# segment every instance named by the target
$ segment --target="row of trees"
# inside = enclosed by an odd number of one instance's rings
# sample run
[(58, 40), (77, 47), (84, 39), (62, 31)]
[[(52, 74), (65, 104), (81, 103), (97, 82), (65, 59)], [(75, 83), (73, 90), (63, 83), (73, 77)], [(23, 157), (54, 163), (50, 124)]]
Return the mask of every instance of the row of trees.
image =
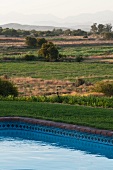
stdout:
[(110, 24), (104, 24), (106, 25), (102, 24), (98, 24), (97, 26), (97, 23), (94, 23), (91, 27), (91, 33), (93, 33), (95, 35), (101, 35), (102, 38), (108, 40), (113, 39), (112, 25)]
[(106, 32), (107, 32), (111, 33), (112, 31), (112, 25), (110, 24), (104, 24), (106, 25), (102, 24), (98, 24), (97, 26), (97, 23), (93, 23), (93, 25), (91, 25), (91, 32), (94, 34), (100, 34)]
[(19, 30), (6, 28), (4, 30), (1, 26), (0, 28), (0, 35), (3, 35), (7, 37), (7, 36), (16, 37), (22, 37), (31, 35), (36, 37), (43, 36), (58, 36), (62, 35), (71, 36), (83, 36), (87, 35), (87, 32), (80, 29), (75, 30), (65, 29), (67, 30), (58, 29), (54, 29), (51, 31), (47, 30), (49, 31), (39, 31), (33, 30), (29, 31), (23, 30), (17, 29)]
[(23, 30), (17, 29), (19, 30), (6, 28), (4, 30), (1, 26), (0, 28), (0, 35), (15, 37), (21, 37), (32, 36), (36, 37), (49, 36), (58, 36), (62, 35), (71, 36), (84, 36), (84, 38), (87, 38), (87, 35), (96, 34), (102, 35), (105, 39), (106, 38), (112, 37), (113, 39), (112, 25), (110, 24), (101, 24), (93, 23), (91, 26), (91, 28), (89, 32), (84, 31), (80, 29), (75, 30), (65, 29), (67, 30), (58, 29), (54, 29), (51, 31), (47, 30), (49, 31), (42, 31), (30, 30), (32, 31)]
[(3, 35), (7, 37), (9, 36), (13, 37), (26, 36), (30, 35), (32, 33), (30, 31), (22, 30), (18, 29), (18, 30), (12, 28), (12, 29), (7, 28), (3, 29), (4, 28), (0, 27), (0, 35)]

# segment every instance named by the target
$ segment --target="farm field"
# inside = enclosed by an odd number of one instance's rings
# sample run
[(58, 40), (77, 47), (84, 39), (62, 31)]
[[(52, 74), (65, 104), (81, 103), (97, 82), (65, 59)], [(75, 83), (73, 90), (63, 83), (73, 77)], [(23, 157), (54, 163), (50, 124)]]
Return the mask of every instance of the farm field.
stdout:
[[(83, 79), (86, 83), (86, 85), (84, 85), (83, 91), (87, 93), (89, 85), (90, 84), (94, 83), (98, 81), (107, 79), (112, 80), (113, 78), (113, 68), (112, 64), (108, 64), (100, 63), (102, 64), (96, 63), (77, 63), (69, 62), (71, 63), (65, 62), (58, 62), (54, 63), (46, 62), (34, 61), (36, 62), (5, 62), (0, 63), (0, 75), (1, 77), (5, 75), (7, 75), (8, 79), (9, 80), (15, 84), (18, 88), (20, 93), (20, 95), (27, 95), (56, 94), (57, 89), (57, 87), (61, 94), (70, 94), (76, 92), (77, 89), (75, 84), (78, 78), (79, 79)], [(78, 88), (79, 92), (81, 89)]]
[[(75, 124), (86, 126), (96, 127), (96, 128), (113, 130), (113, 124), (112, 115), (113, 111), (112, 107), (112, 98), (102, 98), (103, 94), (93, 93), (91, 90), (92, 86), (97, 82), (103, 80), (113, 80), (113, 41), (93, 40), (76, 39), (75, 37), (60, 37), (49, 37), (48, 39), (56, 44), (61, 54), (64, 55), (64, 61), (60, 62), (46, 62), (42, 60), (38, 56), (38, 48), (28, 48), (25, 44), (25, 39), (21, 38), (0, 38), (0, 77), (7, 80), (11, 82), (18, 88), (20, 100), (16, 101), (10, 101), (10, 97), (7, 101), (0, 99), (0, 116), (20, 116), (31, 117), (50, 120), (63, 122)], [(62, 96), (62, 102), (58, 101), (63, 104), (58, 104), (42, 103), (50, 96), (54, 96), (50, 99), (53, 103), (60, 99), (58, 95)], [(32, 61), (26, 61), (23, 59), (26, 54), (32, 54), (36, 56), (36, 60)], [(75, 59), (78, 56), (82, 56), (84, 60), (81, 62), (76, 62)], [(42, 96), (41, 103), (37, 100), (39, 99), (34, 96)], [(27, 98), (23, 102), (21, 97), (28, 97), (28, 102)], [(76, 84), (80, 82), (78, 80), (82, 81), (84, 84)], [(78, 98), (72, 98), (69, 96), (78, 96)], [(32, 102), (31, 103), (29, 97), (33, 97)], [(82, 100), (82, 96), (89, 96), (89, 98), (85, 97)], [(93, 107), (106, 107), (104, 108), (91, 108)], [(87, 105), (85, 106), (77, 106), (77, 104), (82, 105)], [(63, 99), (67, 94), (69, 97)], [(73, 106), (68, 104), (75, 104)], [(90, 98), (90, 95), (94, 97)], [(93, 106), (91, 107), (85, 107), (87, 106)], [(54, 97), (56, 95), (56, 100)], [(99, 96), (99, 98), (95, 97)], [(111, 109), (104, 109), (109, 108)]]
[(45, 62), (35, 61), (31, 62), (25, 61), (27, 62), (4, 62), (0, 63), (0, 76), (5, 75), (5, 74), (10, 77), (24, 77), (41, 78), (47, 80), (67, 80), (74, 81), (78, 78), (82, 78), (86, 80), (94, 82), (97, 81), (104, 79), (112, 79), (113, 77), (113, 68), (112, 64), (98, 63), (77, 63), (69, 62), (71, 63), (65, 62)]
[[(38, 48), (28, 48), (25, 44), (25, 38), (12, 38), (8, 37), (4, 38), (0, 38), (0, 77), (7, 77), (9, 81), (13, 82), (17, 86), (19, 90), (19, 95), (27, 96), (36, 95), (47, 95), (56, 94), (59, 89), (60, 94), (76, 94), (77, 91), (83, 94), (89, 92), (90, 88), (89, 84), (92, 84), (102, 80), (113, 80), (113, 68), (112, 64), (113, 60), (113, 41), (107, 41), (91, 39), (85, 39), (78, 37), (48, 37), (48, 41), (49, 40), (55, 43), (58, 47), (60, 53), (66, 56), (65, 61), (61, 62), (47, 62), (41, 61), (38, 57)], [(36, 56), (36, 61), (26, 61), (22, 59), (26, 54), (32, 54)], [(76, 88), (75, 84), (78, 79), (83, 79), (87, 84), (82, 87)], [(80, 63), (75, 61), (76, 56), (81, 56), (85, 59)]]
[[(48, 42), (49, 41), (52, 41), (58, 48), (60, 53), (63, 55), (67, 56), (68, 59), (69, 57), (69, 61), (72, 60), (72, 61), (74, 60), (76, 56), (81, 56), (85, 59), (84, 62), (105, 62), (112, 63), (113, 61), (113, 42), (112, 40), (108, 41), (87, 39), (88, 40), (82, 39), (77, 38), (73, 37), (65, 37), (61, 38), (57, 37), (47, 37)], [(12, 60), (22, 59), (25, 54), (27, 53), (31, 53), (38, 57), (38, 49), (36, 48), (27, 48), (26, 44), (25, 43), (25, 39), (23, 38), (0, 38), (0, 60), (7, 60), (14, 59)]]

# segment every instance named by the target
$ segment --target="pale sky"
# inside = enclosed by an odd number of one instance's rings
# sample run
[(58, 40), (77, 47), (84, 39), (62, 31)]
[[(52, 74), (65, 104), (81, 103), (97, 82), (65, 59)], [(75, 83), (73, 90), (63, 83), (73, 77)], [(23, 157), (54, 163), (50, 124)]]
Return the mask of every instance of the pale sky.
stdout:
[(11, 12), (17, 12), (25, 14), (52, 14), (58, 17), (63, 18), (70, 16), (76, 15), (82, 13), (94, 13), (98, 11), (109, 10), (113, 10), (113, 0), (0, 0), (0, 14), (5, 14)]

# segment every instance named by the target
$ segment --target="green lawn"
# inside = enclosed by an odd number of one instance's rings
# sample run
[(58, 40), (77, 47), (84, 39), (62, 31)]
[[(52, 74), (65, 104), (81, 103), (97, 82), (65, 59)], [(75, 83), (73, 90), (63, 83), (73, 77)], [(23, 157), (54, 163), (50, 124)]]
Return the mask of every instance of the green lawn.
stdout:
[(75, 79), (80, 77), (89, 81), (94, 82), (104, 79), (113, 79), (113, 66), (112, 64), (98, 63), (86, 63), (60, 62), (42, 62), (36, 61), (34, 62), (6, 62), (0, 63), (0, 76), (7, 74), (8, 76), (12, 77), (23, 77), (21, 76), (28, 77), (32, 77), (46, 79), (58, 79), (63, 80), (61, 79), (74, 81), (77, 80)]
[(113, 130), (113, 109), (94, 108), (88, 107), (79, 106), (75, 106), (59, 104), (41, 103), (33, 102), (15, 101), (0, 101), (0, 116), (22, 116), (27, 117), (38, 118), (43, 119), (56, 121), (69, 123), (94, 127), (102, 129), (106, 129)]

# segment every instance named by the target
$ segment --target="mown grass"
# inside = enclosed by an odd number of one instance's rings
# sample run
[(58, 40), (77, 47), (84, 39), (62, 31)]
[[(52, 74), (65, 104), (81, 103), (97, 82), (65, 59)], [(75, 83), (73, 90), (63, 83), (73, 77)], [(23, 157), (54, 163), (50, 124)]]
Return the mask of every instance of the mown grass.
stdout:
[(77, 106), (66, 105), (60, 104), (38, 103), (37, 102), (11, 101), (1, 101), (0, 104), (0, 116), (17, 116), (28, 117), (37, 118), (55, 121), (68, 123), (87, 126), (103, 129), (106, 129), (113, 130), (113, 109), (93, 108), (89, 107)]
[(60, 62), (40, 62), (36, 61), (32, 62), (27, 62), (27, 61), (25, 62), (4, 62), (0, 63), (0, 76), (5, 75), (5, 74), (11, 77), (30, 77), (46, 79), (52, 79), (52, 80), (56, 79), (63, 80), (69, 80), (74, 81), (78, 78), (82, 78), (88, 81), (95, 82), (95, 81), (99, 81), (105, 79), (112, 79), (113, 77), (113, 66), (112, 64), (98, 63), (86, 63)]

